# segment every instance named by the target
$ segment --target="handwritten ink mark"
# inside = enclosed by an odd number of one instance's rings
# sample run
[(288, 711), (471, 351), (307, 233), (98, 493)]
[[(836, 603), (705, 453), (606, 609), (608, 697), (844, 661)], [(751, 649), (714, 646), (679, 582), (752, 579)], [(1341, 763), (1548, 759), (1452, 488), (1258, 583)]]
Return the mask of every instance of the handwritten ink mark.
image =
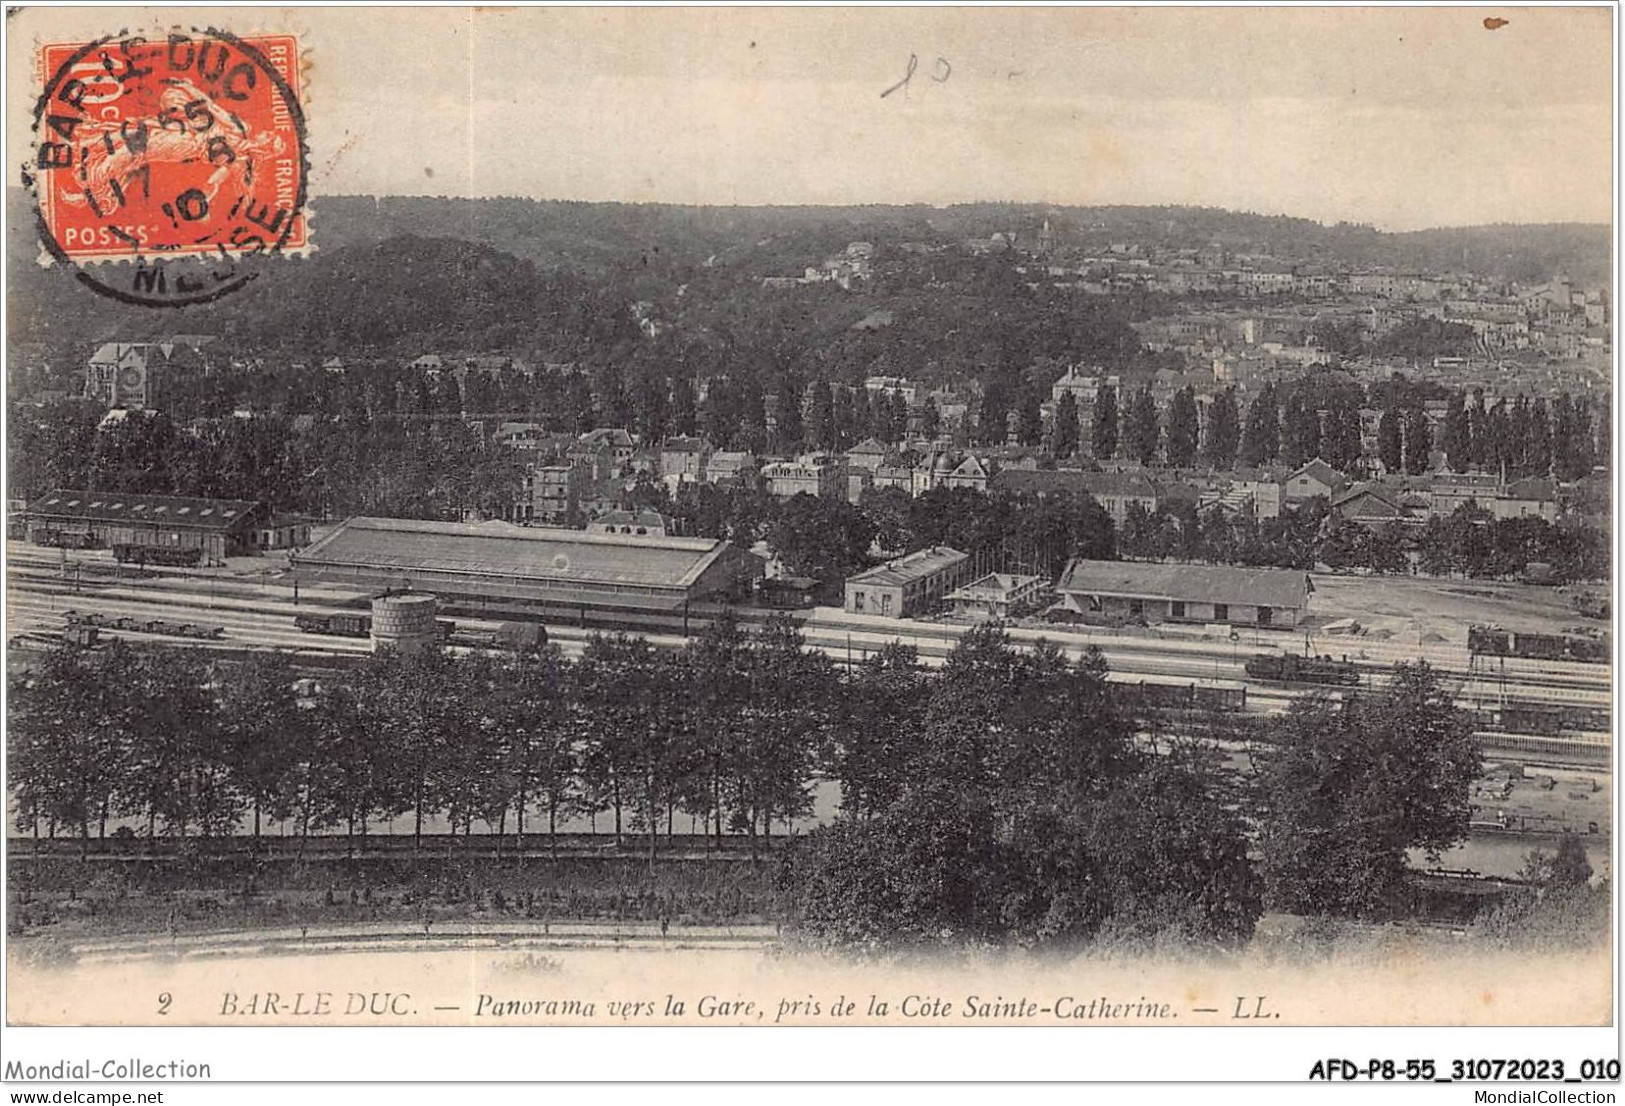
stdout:
[[(885, 98), (900, 90), (906, 90), (917, 70), (919, 57), (911, 52), (904, 77), (898, 82), (881, 93), (881, 98)], [(946, 59), (939, 56), (935, 60), (931, 74), (931, 79), (937, 83), (946, 82), (951, 75), (952, 67)]]
[(918, 61), (917, 56), (911, 53), (909, 58), (905, 75), (901, 80), (881, 93), (881, 98), (885, 98), (901, 89), (905, 89), (909, 85), (916, 70)]

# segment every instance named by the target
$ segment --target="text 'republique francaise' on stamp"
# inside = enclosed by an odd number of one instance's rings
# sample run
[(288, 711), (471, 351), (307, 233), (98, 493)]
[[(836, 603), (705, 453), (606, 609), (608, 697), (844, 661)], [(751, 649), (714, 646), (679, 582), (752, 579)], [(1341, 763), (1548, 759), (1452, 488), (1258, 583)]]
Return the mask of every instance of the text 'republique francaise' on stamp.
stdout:
[(33, 193), (44, 262), (71, 265), (81, 283), (115, 299), (148, 306), (182, 306), (209, 302), (245, 286), (258, 275), (260, 260), (310, 249), (307, 201), (308, 161), (299, 40), (291, 35), (236, 36), (220, 29), (195, 29), (148, 36), (125, 32), (82, 43), (41, 45), (36, 56), (41, 92), (34, 111), (34, 141), (23, 176)]

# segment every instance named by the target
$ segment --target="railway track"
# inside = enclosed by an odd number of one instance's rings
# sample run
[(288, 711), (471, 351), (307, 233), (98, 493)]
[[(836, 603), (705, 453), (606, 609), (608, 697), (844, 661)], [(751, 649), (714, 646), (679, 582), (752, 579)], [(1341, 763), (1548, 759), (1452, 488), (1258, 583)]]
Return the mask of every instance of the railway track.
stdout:
[[(285, 584), (209, 577), (204, 573), (171, 573), (135, 581), (94, 573), (69, 580), (49, 557), (13, 557), (8, 572), (7, 635), (59, 633), (68, 608), (107, 615), (208, 622), (225, 627), (224, 639), (202, 642), (121, 630), (108, 634), (133, 640), (224, 650), (281, 649), (299, 653), (359, 657), (371, 651), (368, 639), (317, 635), (295, 629), (292, 618), (301, 613), (331, 614), (354, 609), (369, 593), (353, 588), (306, 587), (299, 602)], [(1009, 632), (1014, 643), (1030, 646), (1047, 639), (1074, 660), (1093, 647), (1102, 650), (1114, 682), (1246, 689), (1248, 710), (1278, 714), (1303, 695), (1343, 690), (1254, 679), (1244, 671), (1246, 658), (1273, 647), (1260, 641), (1229, 641), (1187, 633), (1146, 636), (1101, 629), (1013, 627)], [(1480, 712), (1493, 705), (1609, 709), (1612, 701), (1610, 667), (1566, 662), (1537, 665), (1515, 658), (1496, 658), (1493, 674), (1469, 658), (1462, 646), (1411, 651), (1386, 643), (1364, 643), (1349, 659), (1361, 669), (1364, 689), (1384, 687), (1389, 663), (1421, 654), (1454, 681), (1457, 705)], [(792, 613), (808, 646), (841, 663), (857, 663), (893, 642), (914, 646), (923, 665), (939, 668), (970, 627), (945, 623), (905, 622), (817, 609)], [(698, 604), (686, 612), (649, 612), (559, 607), (545, 620), (550, 638), (566, 657), (579, 657), (594, 634), (619, 631), (642, 634), (657, 648), (678, 649), (722, 610)], [(500, 605), (485, 605), (486, 618), (473, 613), (481, 608), (455, 603), (447, 605), (460, 627), (487, 633), (519, 611)], [(731, 612), (744, 626), (759, 625), (776, 612), (738, 607)], [(1582, 741), (1589, 761), (1594, 742)]]

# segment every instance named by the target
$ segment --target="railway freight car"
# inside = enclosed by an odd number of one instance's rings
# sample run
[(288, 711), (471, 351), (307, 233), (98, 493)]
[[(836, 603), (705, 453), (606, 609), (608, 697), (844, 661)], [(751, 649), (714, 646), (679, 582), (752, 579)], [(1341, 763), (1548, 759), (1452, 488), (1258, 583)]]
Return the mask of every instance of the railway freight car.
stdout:
[(1499, 656), (1511, 655), (1512, 635), (1500, 627), (1475, 625), (1470, 627), (1468, 633), (1468, 647), (1470, 655)]
[(100, 627), (84, 624), (69, 624), (63, 630), (63, 640), (68, 643), (83, 648), (94, 648), (99, 644), (100, 636)]
[(301, 614), (295, 617), (295, 626), (303, 632), (348, 637), (366, 637), (370, 635), (372, 621), (370, 615), (357, 612), (340, 612), (333, 614)]
[(44, 527), (33, 530), (32, 537), (34, 544), (46, 547), (82, 550), (95, 549), (101, 547), (95, 535), (79, 532), (50, 529)]
[(1611, 661), (1611, 644), (1605, 637), (1508, 631), (1498, 626), (1471, 626), (1468, 635), (1468, 649), (1471, 656), (1507, 657), (1606, 664)]
[(114, 629), (134, 631), (151, 634), (200, 638), (219, 638), (225, 636), (225, 626), (191, 622), (174, 622), (161, 618), (143, 618), (128, 616), (109, 617), (96, 612), (81, 612), (71, 609), (63, 613), (68, 627), (84, 627), (96, 629)]
[(1128, 700), (1142, 707), (1166, 710), (1194, 710), (1224, 712), (1238, 712), (1246, 710), (1247, 694), (1245, 686), (1218, 686), (1193, 683), (1188, 684), (1141, 682), (1113, 682), (1114, 690), (1124, 691)]
[(112, 548), (114, 559), (120, 563), (151, 564), (174, 567), (196, 567), (202, 562), (203, 550), (197, 547), (183, 548), (173, 548), (126, 543), (116, 543)]
[(1611, 729), (1611, 712), (1606, 708), (1549, 704), (1507, 704), (1499, 707), (1480, 711), (1479, 726), (1483, 729), (1517, 734), (1554, 735), (1569, 732), (1609, 733)]

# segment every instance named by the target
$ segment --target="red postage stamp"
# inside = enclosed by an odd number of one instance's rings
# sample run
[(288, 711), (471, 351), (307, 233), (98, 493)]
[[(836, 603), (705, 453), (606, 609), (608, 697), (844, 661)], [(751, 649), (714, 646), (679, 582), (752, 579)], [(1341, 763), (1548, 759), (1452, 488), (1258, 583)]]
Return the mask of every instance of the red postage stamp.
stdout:
[(41, 241), (51, 257), (76, 267), (80, 281), (126, 302), (168, 306), (206, 302), (241, 287), (258, 274), (256, 259), (308, 247), (307, 156), (299, 39), (291, 35), (237, 36), (210, 28), (149, 37), (126, 33), (89, 42), (40, 46), (37, 58), (42, 91), (35, 107), (34, 149), (24, 176), (34, 191)]

